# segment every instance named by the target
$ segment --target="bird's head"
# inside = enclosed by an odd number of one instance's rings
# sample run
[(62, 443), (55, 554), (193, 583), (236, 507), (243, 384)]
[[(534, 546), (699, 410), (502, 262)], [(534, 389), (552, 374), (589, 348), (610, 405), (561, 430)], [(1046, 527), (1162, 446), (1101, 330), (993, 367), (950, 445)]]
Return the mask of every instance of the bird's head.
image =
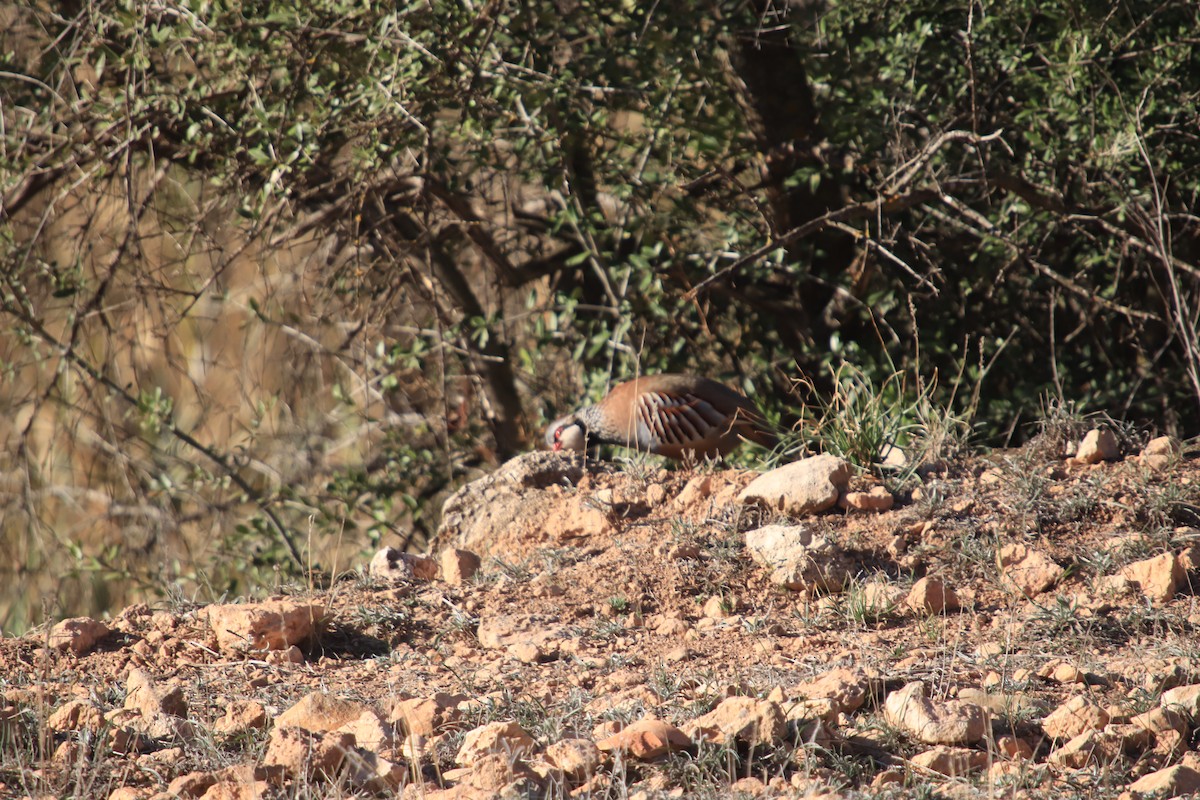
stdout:
[(587, 431), (583, 423), (574, 413), (554, 421), (546, 430), (545, 441), (552, 451), (584, 451), (586, 446)]

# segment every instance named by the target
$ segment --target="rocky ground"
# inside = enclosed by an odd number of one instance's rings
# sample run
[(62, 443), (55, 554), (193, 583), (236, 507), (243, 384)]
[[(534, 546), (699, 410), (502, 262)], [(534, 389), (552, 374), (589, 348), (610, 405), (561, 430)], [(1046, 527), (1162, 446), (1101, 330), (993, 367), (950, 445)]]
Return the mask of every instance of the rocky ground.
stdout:
[(655, 461), (584, 467), (541, 452), (518, 459), (449, 500), (439, 547), (428, 560), (390, 551), (324, 590), (297, 589), (263, 602), (201, 607), (134, 605), (112, 620), (71, 620), (20, 639), (0, 640), (0, 795), (21, 797), (193, 798), (402, 796), (416, 798), (527, 796), (608, 798), (829, 796), (1171, 797), (1200, 789), (1200, 612), (1193, 586), (1200, 577), (1200, 467), (1170, 441), (1132, 442), (1092, 433), (1068, 460), (1047, 442), (876, 480), (829, 457), (811, 458), (769, 476), (707, 468), (667, 470)]

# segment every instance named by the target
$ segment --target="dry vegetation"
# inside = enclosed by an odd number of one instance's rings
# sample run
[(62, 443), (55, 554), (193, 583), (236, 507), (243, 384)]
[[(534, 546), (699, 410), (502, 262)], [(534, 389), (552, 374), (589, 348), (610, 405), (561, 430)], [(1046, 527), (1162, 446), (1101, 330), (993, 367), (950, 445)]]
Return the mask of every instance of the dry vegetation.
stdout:
[[(59, 197), (54, 212), (34, 204), (13, 220), (17, 236), (42, 242), (38, 258), (49, 264), (76, 264), (77, 280), (103, 283), (93, 308), (81, 310), (74, 295), (40, 297), (36, 333), (13, 328), (0, 333), (0, 361), (10, 366), (1, 393), (0, 437), (13, 457), (0, 461), (4, 503), (0, 533), (13, 554), (9, 586), (20, 583), (20, 592), (0, 592), (0, 620), (9, 632), (64, 610), (99, 611), (162, 592), (177, 581), (210, 597), (246, 588), (247, 577), (279, 557), (302, 567), (321, 562), (332, 569), (363, 548), (368, 535), (336, 536), (358, 512), (329, 486), (330, 476), (374, 461), (387, 438), (405, 437), (410, 445), (437, 448), (426, 421), (400, 399), (441, 390), (427, 385), (418, 371), (397, 366), (391, 378), (405, 381), (406, 393), (389, 398), (367, 365), (379, 360), (368, 348), (379, 332), (356, 339), (366, 322), (342, 317), (300, 321), (296, 310), (310, 306), (323, 278), (309, 265), (317, 244), (300, 238), (267, 249), (240, 230), (216, 224), (210, 228), (178, 230), (171, 224), (188, 210), (223, 204), (220, 194), (176, 170), (166, 170), (151, 191), (145, 171), (137, 170), (100, 188)], [(308, 511), (308, 527), (289, 530), (286, 549), (275, 522), (289, 502)], [(137, 248), (143, 270), (117, 268), (131, 246)], [(125, 201), (126, 178), (145, 204), (133, 212)], [(412, 520), (400, 512), (378, 527), (392, 532)], [(322, 511), (337, 518), (327, 527)], [(268, 509), (264, 496), (282, 508)]]

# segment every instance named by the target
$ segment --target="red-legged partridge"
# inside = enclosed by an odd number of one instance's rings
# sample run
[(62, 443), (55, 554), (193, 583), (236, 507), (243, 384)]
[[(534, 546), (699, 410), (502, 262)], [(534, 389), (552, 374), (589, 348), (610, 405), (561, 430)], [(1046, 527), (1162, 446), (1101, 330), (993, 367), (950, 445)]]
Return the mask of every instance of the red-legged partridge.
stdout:
[(601, 444), (614, 444), (675, 459), (684, 459), (689, 453), (697, 457), (724, 456), (747, 438), (764, 446), (773, 446), (773, 438), (760, 427), (761, 420), (753, 404), (743, 395), (713, 380), (690, 375), (661, 374), (642, 377), (617, 385), (599, 403), (585, 407), (552, 423), (546, 431), (546, 443), (552, 450), (580, 450)]

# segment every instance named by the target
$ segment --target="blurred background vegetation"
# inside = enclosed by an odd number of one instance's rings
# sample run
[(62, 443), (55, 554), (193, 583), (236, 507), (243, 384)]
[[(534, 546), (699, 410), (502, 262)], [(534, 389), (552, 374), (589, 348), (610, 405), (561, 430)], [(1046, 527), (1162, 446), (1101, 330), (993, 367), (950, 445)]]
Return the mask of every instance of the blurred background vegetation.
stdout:
[(1192, 0), (1094, 2), (825, 0), (609, 3), (590, 0), (430, 0), (397, 5), (349, 0), (24, 0), (0, 6), (0, 538), (6, 548), (0, 628), (12, 634), (44, 616), (91, 612), (167, 593), (211, 599), (346, 569), (377, 544), (420, 547), (435, 528), (442, 499), (461, 483), (536, 445), (543, 422), (634, 372), (697, 371), (729, 381), (774, 410), (795, 402), (795, 381), (807, 377), (818, 396), (850, 368), (870, 386), (907, 386), (993, 446), (1019, 442), (1047, 404), (1066, 404), (1192, 436), (1200, 423), (1198, 192), (1200, 173), (1200, 7)]

